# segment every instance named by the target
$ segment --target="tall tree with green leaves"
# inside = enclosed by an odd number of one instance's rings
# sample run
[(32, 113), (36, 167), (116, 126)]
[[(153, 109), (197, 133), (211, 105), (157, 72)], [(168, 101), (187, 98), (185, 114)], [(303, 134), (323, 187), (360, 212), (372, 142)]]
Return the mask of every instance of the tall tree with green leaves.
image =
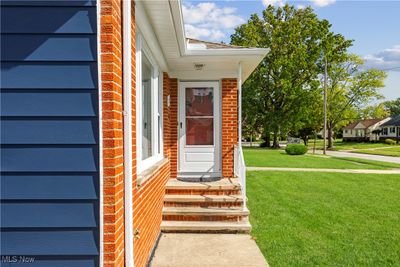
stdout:
[(360, 110), (358, 118), (361, 119), (382, 119), (387, 117), (391, 114), (390, 113), (385, 106), (385, 102), (374, 105), (369, 105), (365, 107)]
[(361, 70), (364, 63), (362, 59), (355, 55), (348, 55), (344, 62), (330, 62), (328, 70), (327, 111), (328, 148), (333, 148), (333, 133), (335, 129), (338, 129), (345, 124), (357, 118), (357, 111), (359, 110), (373, 99), (382, 98), (379, 89), (384, 87), (384, 80), (386, 77), (386, 73), (377, 69)]
[(327, 20), (320, 20), (310, 7), (303, 9), (297, 9), (292, 6), (275, 7), (270, 5), (263, 12), (261, 17), (256, 14), (251, 15), (247, 23), (242, 25), (235, 29), (235, 33), (231, 36), (231, 44), (245, 46), (271, 48), (269, 53), (244, 85), (243, 90), (250, 90), (256, 94), (257, 98), (252, 100), (254, 112), (261, 112), (260, 118), (266, 133), (273, 132), (273, 147), (279, 147), (278, 135), (294, 129), (292, 127), (302, 127), (300, 121), (308, 114), (315, 98), (313, 94), (319, 94), (320, 90), (318, 78), (321, 68), (321, 59), (324, 52), (324, 48), (329, 47), (330, 42), (342, 42), (341, 50), (332, 50), (332, 54), (341, 53), (351, 45), (351, 41), (347, 41), (342, 35), (334, 34), (329, 31), (331, 26)]
[(400, 113), (400, 98), (397, 98), (397, 99), (390, 101), (388, 101), (384, 102), (385, 107), (387, 111), (388, 111), (391, 116), (395, 115), (399, 115)]

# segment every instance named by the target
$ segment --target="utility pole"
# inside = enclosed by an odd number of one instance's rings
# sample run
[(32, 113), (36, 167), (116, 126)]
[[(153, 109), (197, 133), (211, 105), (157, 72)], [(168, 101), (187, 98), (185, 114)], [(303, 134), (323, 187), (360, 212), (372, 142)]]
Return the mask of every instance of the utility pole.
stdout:
[(323, 139), (323, 154), (326, 155), (326, 140), (327, 122), (327, 58), (325, 54), (324, 79), (324, 120)]

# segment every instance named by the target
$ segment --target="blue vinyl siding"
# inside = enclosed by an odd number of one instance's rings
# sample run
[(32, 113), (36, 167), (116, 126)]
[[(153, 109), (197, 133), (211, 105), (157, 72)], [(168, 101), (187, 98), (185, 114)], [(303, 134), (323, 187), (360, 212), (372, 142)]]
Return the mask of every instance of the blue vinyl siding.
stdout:
[(1, 210), (1, 247), (0, 251), (2, 256), (27, 256), (34, 257), (35, 261), (29, 264), (19, 262), (11, 263), (1, 262), (0, 266), (67, 267), (71, 266), (84, 267), (99, 266), (99, 223), (99, 123), (96, 1), (29, 0), (1, 1), (1, 37), (0, 42), (1, 70), (0, 126), (1, 162), (0, 192)]

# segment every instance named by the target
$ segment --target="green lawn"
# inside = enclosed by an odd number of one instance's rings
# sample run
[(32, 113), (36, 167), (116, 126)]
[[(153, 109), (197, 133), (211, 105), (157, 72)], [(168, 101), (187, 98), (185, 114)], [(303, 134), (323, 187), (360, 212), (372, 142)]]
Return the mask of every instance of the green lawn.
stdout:
[(354, 174), (335, 173), (277, 172), (248, 172), (247, 181), (247, 187), (248, 203), (250, 211), (250, 221), (253, 227), (252, 234), (265, 257), (271, 266), (400, 266), (400, 175)]
[(400, 146), (394, 146), (396, 147), (385, 148), (369, 150), (355, 150), (354, 152), (358, 153), (369, 154), (380, 155), (387, 156), (400, 157)]
[[(342, 142), (342, 139), (338, 139), (334, 141), (334, 147), (332, 150), (340, 151), (341, 150), (347, 150), (362, 149), (377, 148), (386, 147), (389, 145), (385, 143), (380, 143), (360, 142)], [(318, 149), (322, 149), (323, 145), (323, 140), (317, 140), (316, 144), (316, 148)], [(309, 144), (308, 145), (311, 151), (314, 146), (314, 140), (309, 140)]]
[(381, 169), (400, 168), (399, 164), (390, 163), (351, 158), (338, 158), (319, 155), (309, 155), (295, 156), (287, 155), (284, 150), (276, 150), (257, 148), (243, 148), (246, 166), (269, 167), (315, 168), (345, 169)]

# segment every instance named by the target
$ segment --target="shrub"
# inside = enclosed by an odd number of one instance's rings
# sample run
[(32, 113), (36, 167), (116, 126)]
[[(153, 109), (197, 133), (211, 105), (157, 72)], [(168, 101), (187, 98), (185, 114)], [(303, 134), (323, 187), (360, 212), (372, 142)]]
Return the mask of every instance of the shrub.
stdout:
[(264, 142), (260, 143), (259, 147), (262, 148), (264, 148), (269, 147), (267, 143), (268, 142), (262, 141)]
[(308, 150), (307, 146), (306, 146), (302, 144), (288, 144), (285, 150), (287, 154), (292, 155), (304, 155)]
[(385, 139), (385, 143), (391, 145), (395, 145), (396, 143), (396, 141), (392, 139)]

